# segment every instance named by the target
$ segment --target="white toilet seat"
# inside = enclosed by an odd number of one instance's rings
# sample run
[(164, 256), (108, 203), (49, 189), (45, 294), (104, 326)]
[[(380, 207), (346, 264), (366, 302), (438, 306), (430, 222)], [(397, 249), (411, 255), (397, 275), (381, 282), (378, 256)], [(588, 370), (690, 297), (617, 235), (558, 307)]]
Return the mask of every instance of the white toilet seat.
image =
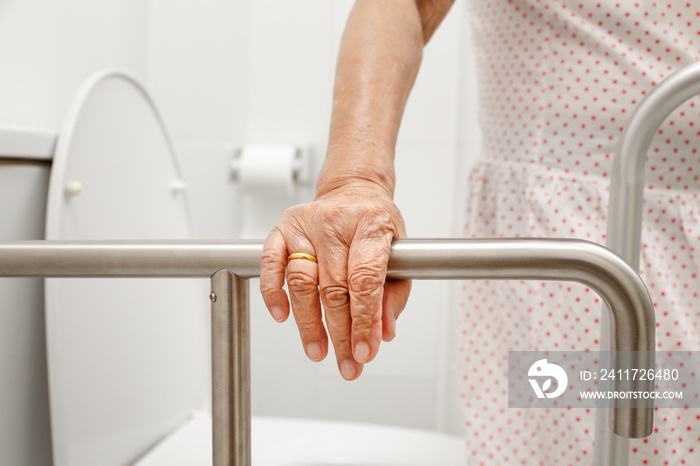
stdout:
[[(55, 466), (114, 465), (130, 464), (186, 419), (189, 413), (206, 406), (209, 395), (209, 339), (207, 281), (144, 279), (51, 279), (46, 282), (47, 339), (53, 444)], [(190, 217), (180, 169), (160, 116), (142, 85), (122, 71), (104, 71), (92, 77), (81, 88), (70, 109), (56, 147), (49, 189), (46, 238), (52, 240), (125, 239), (182, 239), (191, 237)]]
[[(252, 444), (252, 465), (257, 466), (462, 466), (468, 464), (464, 440), (460, 437), (421, 430), (361, 423), (266, 417), (253, 417), (251, 426)], [(203, 466), (211, 464), (211, 416), (205, 412), (193, 413), (186, 423), (140, 460), (133, 466)]]

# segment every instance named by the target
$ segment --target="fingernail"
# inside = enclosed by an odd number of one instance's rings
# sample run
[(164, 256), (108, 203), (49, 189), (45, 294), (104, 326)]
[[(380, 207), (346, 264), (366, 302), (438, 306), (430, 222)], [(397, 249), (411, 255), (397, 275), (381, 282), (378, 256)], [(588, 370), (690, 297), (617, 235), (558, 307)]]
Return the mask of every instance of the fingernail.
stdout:
[(392, 322), (392, 331), (394, 338), (396, 335), (396, 320), (395, 318)]
[(319, 361), (322, 357), (322, 351), (321, 347), (319, 343), (314, 342), (307, 345), (306, 350), (307, 356), (313, 361)]
[(284, 312), (281, 308), (277, 307), (271, 307), (270, 311), (273, 317), (277, 322), (281, 322), (283, 321), (285, 316)]
[(368, 359), (370, 354), (370, 350), (369, 345), (365, 342), (358, 342), (355, 347), (355, 358), (357, 362), (364, 363)]
[(356, 367), (354, 362), (350, 360), (346, 360), (341, 363), (340, 369), (341, 375), (345, 380), (352, 380), (355, 376), (357, 372)]

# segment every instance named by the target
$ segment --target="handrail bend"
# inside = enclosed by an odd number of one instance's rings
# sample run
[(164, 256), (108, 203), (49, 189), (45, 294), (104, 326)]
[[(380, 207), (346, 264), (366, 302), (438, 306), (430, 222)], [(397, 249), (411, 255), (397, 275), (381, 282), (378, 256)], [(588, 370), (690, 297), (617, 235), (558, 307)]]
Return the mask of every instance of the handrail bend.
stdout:
[(622, 134), (617, 153), (614, 157), (610, 183), (610, 199), (607, 228), (607, 246), (619, 254), (636, 269), (638, 268), (641, 242), (641, 232), (645, 161), (652, 139), (663, 122), (677, 107), (692, 97), (700, 94), (700, 62), (696, 62), (675, 72), (656, 85), (635, 108)]
[[(679, 106), (692, 97), (700, 94), (700, 61), (680, 69), (657, 84), (635, 108), (622, 134), (613, 162), (610, 183), (610, 195), (607, 225), (606, 246), (620, 255), (637, 271), (640, 261), (645, 160), (653, 137), (666, 118)], [(599, 411), (596, 428), (596, 450), (595, 465), (600, 466), (612, 464), (623, 466), (629, 463), (629, 442), (610, 433), (605, 411)], [(610, 331), (606, 322), (601, 320), (601, 350), (607, 350), (607, 337)]]

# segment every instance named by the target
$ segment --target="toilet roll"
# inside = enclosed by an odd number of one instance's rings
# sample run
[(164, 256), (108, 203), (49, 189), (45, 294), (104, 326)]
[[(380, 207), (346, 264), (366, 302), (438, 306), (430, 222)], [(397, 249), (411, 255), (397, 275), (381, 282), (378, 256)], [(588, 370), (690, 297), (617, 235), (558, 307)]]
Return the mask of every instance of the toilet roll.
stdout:
[(292, 145), (249, 145), (242, 148), (234, 163), (234, 177), (238, 185), (242, 203), (242, 212), (240, 238), (253, 239), (265, 238), (280, 218), (286, 208), (298, 202), (298, 182), (301, 160), (299, 147)]
[(236, 177), (241, 190), (244, 195), (273, 199), (292, 196), (294, 192), (296, 174), (298, 170), (297, 146), (269, 145), (245, 145), (236, 159), (237, 169)]

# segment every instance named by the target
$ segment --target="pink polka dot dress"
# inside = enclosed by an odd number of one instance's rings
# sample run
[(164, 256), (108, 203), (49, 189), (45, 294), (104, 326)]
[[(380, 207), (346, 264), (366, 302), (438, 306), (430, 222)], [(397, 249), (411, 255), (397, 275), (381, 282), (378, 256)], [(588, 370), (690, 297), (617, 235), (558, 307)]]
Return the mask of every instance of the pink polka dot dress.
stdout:
[[(611, 161), (620, 135), (635, 105), (660, 81), (675, 70), (700, 59), (700, 3), (696, 0), (629, 0), (607, 1), (569, 0), (470, 0), (470, 13), (478, 66), (482, 154), (471, 174), (465, 233), (467, 237), (576, 237), (604, 244)], [(519, 409), (507, 407), (507, 351), (512, 350), (598, 350), (601, 304), (597, 294), (581, 285), (565, 282), (508, 281), (466, 282), (460, 304), (460, 384), (470, 465), (585, 465), (593, 463), (595, 409)], [(700, 152), (700, 100), (693, 98), (671, 115), (656, 135), (647, 158), (641, 272), (655, 303), (657, 350), (700, 350), (700, 251)], [(656, 409), (654, 434), (648, 439), (631, 441), (631, 465), (700, 465), (700, 409)]]

